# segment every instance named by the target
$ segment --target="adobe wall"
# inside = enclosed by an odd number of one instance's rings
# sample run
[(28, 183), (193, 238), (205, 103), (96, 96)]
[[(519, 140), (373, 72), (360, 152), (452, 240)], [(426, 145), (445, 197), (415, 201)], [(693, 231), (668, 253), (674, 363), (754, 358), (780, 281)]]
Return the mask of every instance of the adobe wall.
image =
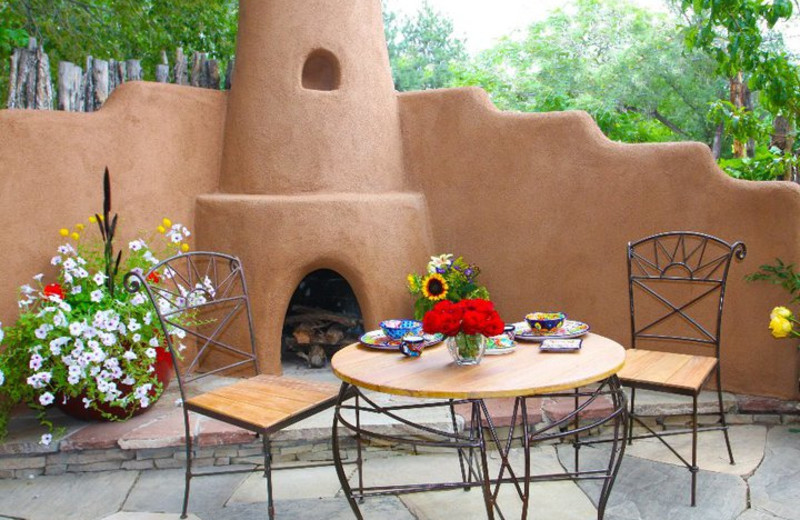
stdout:
[(153, 83), (129, 82), (116, 89), (101, 110), (92, 114), (23, 110), (0, 110), (0, 221), (4, 224), (0, 237), (0, 264), (4, 267), (0, 280), (0, 322), (7, 325), (15, 321), (18, 313), (16, 302), (17, 288), (39, 272), (53, 274), (48, 262), (64, 239), (57, 233), (60, 228), (87, 222), (88, 216), (102, 211), (102, 181), (104, 168), (108, 165), (112, 180), (112, 210), (120, 215), (117, 247), (125, 247), (130, 238), (153, 230), (165, 215), (194, 229), (195, 200), (198, 194), (217, 191), (226, 95), (221, 92)]
[(406, 170), (414, 187), (426, 194), (437, 252), (454, 252), (483, 267), (482, 278), (506, 319), (520, 320), (530, 310), (562, 309), (577, 319), (590, 323), (595, 331), (626, 344), (630, 336), (626, 262), (626, 243), (660, 231), (693, 230), (714, 234), (730, 242), (744, 240), (749, 251), (746, 260), (732, 263), (722, 330), (724, 387), (730, 391), (797, 399), (798, 363), (796, 340), (775, 341), (767, 329), (769, 311), (777, 304), (788, 304), (787, 295), (774, 285), (746, 283), (742, 277), (778, 257), (791, 262), (800, 258), (797, 220), (800, 213), (800, 187), (790, 183), (736, 181), (718, 170), (706, 146), (698, 143), (627, 145), (608, 141), (587, 114), (579, 112), (536, 114), (503, 113), (494, 109), (483, 90), (472, 88), (402, 94), (400, 100)]

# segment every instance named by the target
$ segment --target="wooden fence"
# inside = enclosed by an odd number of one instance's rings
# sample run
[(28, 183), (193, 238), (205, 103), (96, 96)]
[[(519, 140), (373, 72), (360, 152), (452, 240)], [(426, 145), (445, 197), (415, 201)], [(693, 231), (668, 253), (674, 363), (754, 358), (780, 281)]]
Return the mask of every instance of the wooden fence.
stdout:
[[(70, 62), (59, 62), (55, 97), (48, 56), (32, 37), (27, 48), (18, 48), (12, 53), (7, 108), (51, 110), (55, 108), (62, 111), (92, 112), (100, 108), (114, 89), (126, 81), (143, 79), (141, 61), (137, 59), (118, 61), (113, 59), (102, 60), (87, 56), (84, 69)], [(154, 75), (157, 82), (178, 84), (219, 90), (222, 84), (218, 60), (209, 59), (206, 53), (194, 52), (190, 60), (179, 47), (175, 54), (174, 65), (170, 67), (166, 51), (162, 52), (161, 63), (157, 65)], [(235, 60), (231, 60), (226, 71), (224, 88), (229, 89)]]

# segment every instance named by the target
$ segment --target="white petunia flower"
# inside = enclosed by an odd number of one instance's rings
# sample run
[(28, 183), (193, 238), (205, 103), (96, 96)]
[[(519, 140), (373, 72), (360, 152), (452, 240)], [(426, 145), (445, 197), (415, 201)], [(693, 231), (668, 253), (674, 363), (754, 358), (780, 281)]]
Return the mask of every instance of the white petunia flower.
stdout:
[(81, 293), (82, 291), (82, 286), (78, 285), (75, 285), (71, 290), (71, 294), (76, 295)]
[(151, 347), (155, 347), (159, 346), (160, 343), (158, 337), (155, 336), (151, 338), (148, 343)]
[(39, 339), (45, 339), (47, 336), (49, 330), (50, 330), (47, 324), (41, 324), (34, 332), (35, 336)]
[(144, 304), (146, 301), (146, 297), (141, 293), (136, 293), (131, 299), (131, 303), (136, 306)]
[(135, 383), (135, 379), (133, 377), (129, 376), (128, 376), (120, 382), (125, 385), (131, 386)]
[(135, 333), (131, 338), (134, 343), (136, 343), (140, 342), (142, 338), (140, 333)]
[(67, 270), (71, 270), (77, 268), (78, 266), (77, 262), (73, 259), (71, 258), (67, 258), (63, 263), (63, 268)]
[(84, 408), (88, 409), (90, 406), (92, 402), (92, 400), (88, 398), (84, 397), (82, 400), (83, 404), (84, 404)]
[(63, 313), (63, 312), (60, 311), (53, 315), (53, 325), (57, 326), (58, 327), (64, 327), (68, 325), (68, 323), (66, 317)]
[(107, 279), (108, 278), (105, 274), (101, 272), (97, 272), (92, 278), (94, 282), (98, 285), (103, 285)]
[(54, 400), (54, 398), (53, 394), (49, 392), (45, 392), (39, 397), (39, 401), (42, 406), (47, 406), (51, 404)]
[(148, 348), (147, 350), (146, 348), (145, 355), (148, 357), (152, 359), (156, 357), (156, 352), (154, 348)]
[(43, 278), (43, 273), (40, 273), (36, 275), (32, 278), (38, 282), (42, 282), (41, 281)]
[(134, 352), (129, 350), (124, 353), (122, 357), (127, 360), (131, 361), (137, 358), (137, 356)]
[(150, 325), (152, 322), (152, 316), (151, 312), (147, 312), (143, 319), (143, 321), (146, 325)]
[(63, 300), (60, 304), (59, 302), (59, 308), (63, 311), (67, 313), (68, 313), (72, 311), (72, 306), (68, 303), (64, 301)]
[(135, 332), (141, 329), (141, 326), (135, 319), (131, 318), (128, 323), (127, 327), (131, 332)]
[(62, 258), (59, 256), (54, 256), (51, 260), (51, 265), (56, 266), (62, 263)]
[(140, 250), (144, 247), (146, 247), (146, 244), (141, 240), (134, 240), (136, 241), (129, 242), (129, 249), (132, 251), (138, 251)]
[(35, 291), (30, 285), (26, 284), (22, 286), (21, 285), (20, 290), (24, 295), (29, 295), (35, 292)]
[(29, 362), (29, 368), (32, 370), (37, 371), (41, 368), (43, 359), (42, 356), (37, 353), (32, 355)]
[(89, 274), (87, 270), (82, 267), (80, 267), (72, 272), (78, 278), (83, 279), (88, 278)]
[(102, 301), (104, 295), (102, 290), (98, 289), (99, 290), (92, 291), (90, 295), (90, 297), (91, 301), (96, 303)]
[(101, 334), (101, 342), (106, 346), (112, 346), (116, 343), (117, 339), (115, 335), (111, 333)]
[(40, 440), (39, 443), (45, 446), (49, 446), (51, 444), (52, 440), (52, 434), (47, 433), (42, 435)]
[(83, 332), (84, 328), (84, 324), (78, 321), (70, 323), (69, 328), (70, 334), (73, 336), (80, 336)]

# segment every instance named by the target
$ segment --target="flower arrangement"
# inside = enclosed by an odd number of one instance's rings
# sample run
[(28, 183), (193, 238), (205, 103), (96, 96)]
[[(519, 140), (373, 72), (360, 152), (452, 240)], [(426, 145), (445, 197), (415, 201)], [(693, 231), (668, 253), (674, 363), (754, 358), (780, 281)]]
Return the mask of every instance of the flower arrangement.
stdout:
[[(60, 246), (50, 263), (58, 268), (57, 281), (45, 283), (43, 274), (34, 275), (35, 285), (25, 284), (20, 289), (18, 302), (20, 314), (15, 324), (3, 330), (0, 323), (0, 343), (5, 349), (0, 354), (0, 439), (6, 434), (11, 407), (22, 401), (38, 412), (39, 419), (50, 432), (43, 435), (41, 442), (46, 445), (52, 440), (53, 424), (46, 419), (45, 410), (49, 404), (78, 400), (86, 410), (99, 412), (102, 417), (109, 420), (124, 419), (147, 407), (162, 394), (163, 388), (156, 376), (154, 365), (158, 356), (166, 353), (160, 347), (164, 342), (152, 304), (142, 292), (131, 294), (124, 289), (120, 272), (137, 271), (141, 274), (166, 257), (188, 250), (189, 229), (164, 218), (153, 238), (129, 241), (125, 257), (119, 252), (114, 256), (113, 242), (118, 218), (110, 215), (110, 183), (107, 169), (104, 181), (104, 211), (89, 218), (89, 223), (98, 225), (100, 239), (90, 236), (85, 224), (77, 224), (72, 230), (60, 229), (60, 235), (68, 241)], [(149, 280), (158, 284), (160, 275), (153, 272)], [(180, 337), (186, 333), (176, 329), (173, 334)]]
[[(782, 286), (792, 296), (791, 303), (800, 303), (800, 273), (795, 273), (794, 264), (786, 264), (778, 258), (775, 264), (768, 264), (760, 266), (759, 271), (747, 276), (748, 281), (765, 281)], [(782, 339), (791, 336), (800, 337), (800, 333), (795, 328), (795, 324), (800, 324), (790, 309), (784, 306), (777, 306), (771, 311), (770, 316), (769, 328), (773, 336), (777, 339)]]
[(454, 254), (444, 254), (437, 256), (433, 256), (427, 266), (427, 272), (422, 275), (413, 273), (408, 275), (407, 279), (409, 292), (417, 298), (415, 302), (414, 311), (415, 319), (420, 319), (440, 301), (458, 302), (465, 299), (482, 299), (486, 300), (490, 298), (488, 290), (484, 287), (477, 284), (476, 280), (481, 271), (477, 265), (469, 264), (461, 257), (453, 259)]
[(505, 324), (490, 301), (483, 299), (466, 299), (455, 303), (447, 300), (441, 301), (423, 316), (423, 330), (428, 334), (439, 333), (454, 339), (459, 356), (463, 358), (473, 358), (480, 357), (479, 351), (485, 340), (479, 336), (489, 337), (498, 335), (503, 332)]

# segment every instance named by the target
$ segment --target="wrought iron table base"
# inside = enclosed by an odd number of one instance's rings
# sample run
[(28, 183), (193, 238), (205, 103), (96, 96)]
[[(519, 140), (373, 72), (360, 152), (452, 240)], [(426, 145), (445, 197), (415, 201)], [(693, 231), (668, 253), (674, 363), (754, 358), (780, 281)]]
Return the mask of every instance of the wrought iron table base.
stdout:
[[(611, 376), (593, 390), (547, 395), (554, 397), (575, 397), (575, 410), (561, 419), (538, 429), (532, 429), (528, 419), (526, 397), (516, 397), (508, 437), (501, 439), (483, 399), (446, 401), (405, 405), (381, 406), (348, 383), (342, 384), (333, 420), (332, 439), (334, 462), (343, 491), (357, 519), (363, 519), (358, 503), (367, 497), (403, 494), (439, 490), (481, 488), (488, 519), (505, 518), (497, 503), (500, 485), (511, 484), (522, 502), (522, 519), (529, 514), (530, 482), (591, 479), (604, 481), (598, 504), (598, 519), (602, 520), (610, 493), (625, 450), (628, 418), (625, 397), (616, 376)], [(462, 480), (457, 482), (406, 484), (364, 487), (362, 471), (363, 465), (361, 444), (368, 439), (421, 446), (454, 448), (457, 452)], [(531, 475), (531, 448), (536, 442), (573, 437), (576, 453), (576, 468), (562, 473)], [(580, 447), (580, 434), (609, 423), (613, 423), (614, 436), (608, 466), (595, 470), (579, 470), (577, 452)], [(404, 410), (448, 406), (452, 421), (452, 432), (415, 423), (401, 416)], [(362, 428), (361, 417), (364, 413), (381, 414), (397, 421), (427, 437), (392, 435)], [(340, 426), (352, 432), (356, 438), (358, 483), (355, 489), (351, 486), (344, 471), (339, 436)], [(614, 409), (606, 416), (581, 424), (579, 419), (589, 406), (602, 396), (610, 396)], [(457, 432), (454, 404), (469, 403), (471, 407), (470, 425), (462, 435)], [(524, 450), (524, 468), (521, 476), (516, 472), (509, 459), (510, 450), (517, 442)], [(495, 477), (489, 475), (487, 451), (488, 442), (495, 446), (500, 456), (500, 471)], [(351, 392), (356, 392), (356, 399), (349, 404), (343, 402)], [(346, 411), (354, 412), (355, 421), (342, 415)], [(517, 424), (521, 427), (521, 435), (514, 435)], [(480, 427), (484, 420), (487, 426)]]

